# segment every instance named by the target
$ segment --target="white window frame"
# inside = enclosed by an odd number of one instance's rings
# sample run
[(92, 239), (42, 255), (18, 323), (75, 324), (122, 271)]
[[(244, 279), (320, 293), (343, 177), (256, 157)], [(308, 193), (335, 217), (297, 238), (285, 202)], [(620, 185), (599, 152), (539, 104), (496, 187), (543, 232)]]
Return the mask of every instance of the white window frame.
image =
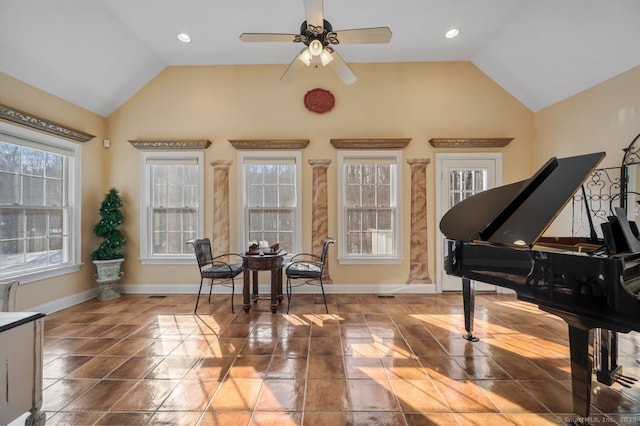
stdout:
[(238, 210), (238, 251), (243, 252), (248, 249), (247, 210), (247, 181), (244, 170), (245, 170), (244, 163), (250, 159), (258, 159), (262, 160), (267, 159), (293, 160), (295, 163), (295, 189), (296, 205), (294, 209), (294, 224), (293, 247), (289, 252), (287, 256), (289, 257), (302, 251), (302, 175), (301, 168), (302, 157), (300, 151), (255, 151), (253, 152), (239, 152), (238, 155)]
[(167, 160), (171, 159), (182, 160), (189, 160), (196, 159), (198, 163), (199, 184), (197, 216), (196, 220), (197, 226), (196, 235), (203, 235), (204, 229), (204, 152), (182, 152), (169, 151), (165, 152), (142, 152), (140, 158), (141, 181), (140, 202), (140, 261), (144, 264), (192, 264), (195, 255), (186, 250), (184, 254), (164, 255), (151, 255), (152, 245), (151, 239), (152, 235), (150, 227), (152, 223), (150, 216), (151, 212), (150, 169), (147, 165), (148, 161), (154, 159), (160, 159)]
[[(342, 264), (399, 264), (402, 259), (402, 151), (339, 151), (338, 154), (338, 233), (339, 237), (338, 241), (344, 241), (344, 244), (338, 244), (338, 262)], [(393, 223), (394, 229), (393, 243), (396, 249), (394, 255), (390, 256), (368, 255), (355, 255), (347, 253), (346, 219), (345, 196), (345, 163), (352, 158), (374, 159), (379, 158), (392, 158), (396, 168), (395, 176), (392, 175), (392, 179), (396, 180), (392, 184), (392, 202), (395, 203), (395, 214)]]
[(43, 280), (69, 274), (79, 271), (81, 264), (81, 195), (82, 191), (81, 180), (82, 148), (80, 144), (67, 141), (57, 137), (7, 123), (0, 122), (0, 132), (26, 140), (24, 144), (18, 143), (19, 145), (28, 146), (36, 149), (57, 151), (61, 150), (70, 152), (69, 158), (67, 162), (67, 183), (64, 189), (67, 195), (68, 208), (67, 221), (67, 229), (69, 233), (67, 254), (69, 261), (63, 265), (48, 268), (33, 272), (24, 272), (13, 274), (0, 275), (0, 280), (18, 279), (21, 284)]

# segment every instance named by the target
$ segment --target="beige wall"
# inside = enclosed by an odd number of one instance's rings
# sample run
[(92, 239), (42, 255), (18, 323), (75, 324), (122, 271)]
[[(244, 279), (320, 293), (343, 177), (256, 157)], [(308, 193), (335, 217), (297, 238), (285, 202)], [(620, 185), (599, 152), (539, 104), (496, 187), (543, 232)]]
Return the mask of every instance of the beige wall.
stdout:
[[(310, 139), (310, 144), (303, 152), (303, 249), (310, 249), (311, 198), (311, 168), (307, 166), (307, 159), (332, 159), (329, 169), (329, 233), (336, 237), (337, 175), (337, 152), (329, 143), (330, 138), (413, 138), (403, 153), (403, 262), (398, 265), (375, 266), (339, 265), (335, 262), (336, 248), (332, 252), (332, 278), (336, 284), (404, 283), (409, 275), (410, 169), (406, 163), (408, 158), (427, 158), (432, 160), (427, 172), (429, 274), (435, 280), (435, 153), (448, 150), (431, 148), (427, 139), (438, 137), (515, 137), (514, 141), (503, 150), (505, 184), (528, 177), (534, 169), (534, 114), (467, 61), (450, 63), (356, 64), (352, 66), (359, 79), (355, 85), (344, 86), (329, 69), (305, 69), (289, 86), (278, 83), (285, 66), (168, 67), (107, 120), (0, 73), (0, 102), (95, 135), (95, 139), (83, 144), (82, 201), (82, 259), (85, 263), (79, 273), (22, 286), (18, 296), (18, 309), (42, 305), (95, 287), (90, 255), (97, 243), (91, 232), (103, 194), (112, 186), (118, 187), (124, 197), (126, 221), (124, 231), (128, 239), (122, 284), (195, 284), (198, 278), (196, 268), (190, 265), (141, 265), (139, 261), (139, 152), (128, 143), (129, 139), (153, 138), (164, 139), (208, 139), (214, 142), (205, 152), (206, 165), (215, 160), (232, 160), (230, 185), (232, 193), (230, 235), (233, 250), (245, 249), (236, 247), (236, 218), (237, 151), (228, 143), (228, 139)], [(310, 113), (303, 105), (303, 94), (316, 87), (330, 90), (336, 98), (335, 109), (325, 114)], [(205, 234), (210, 236), (212, 229), (212, 201), (213, 169), (207, 165), (205, 180)], [(111, 139), (111, 149), (101, 147), (104, 138)]]
[(90, 262), (90, 255), (97, 242), (91, 231), (93, 224), (98, 218), (97, 211), (103, 194), (107, 189), (105, 160), (102, 144), (105, 134), (106, 122), (103, 118), (23, 83), (0, 72), (0, 103), (10, 106), (84, 132), (96, 135), (95, 139), (82, 144), (82, 246), (81, 253), (83, 265), (79, 272), (47, 280), (24, 284), (19, 287), (17, 298), (17, 309), (24, 310), (77, 294), (95, 287), (93, 266)]
[[(620, 167), (623, 157), (623, 151), (640, 131), (640, 66), (628, 71), (572, 97), (557, 103), (535, 114), (536, 135), (534, 149), (536, 168), (552, 156), (562, 157), (587, 153), (605, 151), (607, 155), (599, 167)], [(570, 235), (571, 223), (570, 212), (566, 209), (548, 230), (546, 234), (560, 236)]]
[[(307, 159), (332, 159), (328, 174), (329, 234), (337, 237), (337, 151), (328, 143), (331, 138), (413, 138), (403, 153), (403, 262), (399, 265), (372, 266), (338, 265), (335, 260), (337, 249), (332, 249), (331, 275), (336, 284), (365, 284), (404, 283), (409, 276), (410, 206), (410, 169), (406, 163), (408, 158), (429, 158), (428, 176), (429, 268), (431, 278), (435, 279), (435, 151), (427, 140), (436, 137), (515, 137), (514, 141), (504, 150), (504, 183), (528, 177), (532, 171), (533, 114), (469, 62), (446, 63), (354, 64), (353, 68), (359, 79), (355, 85), (344, 86), (329, 69), (305, 69), (291, 84), (285, 85), (278, 81), (285, 67), (280, 65), (262, 66), (170, 67), (161, 73), (108, 119), (109, 130), (112, 146), (108, 151), (111, 163), (109, 182), (119, 188), (125, 198), (127, 223), (125, 229), (129, 242), (124, 270), (126, 284), (166, 284), (197, 283), (198, 275), (195, 267), (174, 265), (141, 265), (139, 261), (139, 152), (127, 142), (131, 139), (210, 139), (214, 144), (204, 152), (206, 165), (215, 160), (233, 160), (230, 177), (231, 250), (241, 250), (245, 247), (236, 247), (237, 213), (237, 151), (229, 144), (228, 139), (310, 139), (310, 144), (303, 152), (303, 250), (310, 250), (311, 191), (312, 175)], [(309, 112), (303, 105), (303, 94), (316, 87), (330, 90), (336, 98), (335, 109), (322, 115)], [(205, 234), (211, 237), (213, 168), (206, 166)]]
[[(139, 152), (127, 143), (128, 138), (207, 138), (215, 143), (205, 152), (207, 163), (220, 159), (232, 160), (231, 187), (236, 185), (236, 152), (226, 140), (246, 138), (306, 138), (312, 142), (303, 152), (303, 159), (329, 158), (333, 161), (329, 169), (329, 233), (336, 235), (336, 152), (329, 143), (330, 138), (414, 138), (404, 152), (403, 188), (404, 223), (408, 223), (410, 169), (405, 165), (408, 158), (434, 158), (436, 151), (426, 142), (433, 137), (516, 137), (504, 150), (504, 184), (527, 177), (551, 156), (565, 156), (603, 150), (608, 152), (602, 167), (618, 166), (622, 159), (622, 150), (640, 130), (640, 66), (575, 96), (533, 114), (468, 62), (457, 63), (353, 64), (359, 80), (355, 85), (345, 86), (327, 69), (306, 69), (288, 86), (278, 82), (284, 66), (175, 67), (166, 69), (107, 120), (0, 73), (0, 102), (95, 135), (95, 139), (83, 144), (82, 199), (82, 267), (79, 273), (21, 286), (18, 296), (18, 309), (25, 309), (74, 295), (95, 287), (90, 255), (97, 242), (91, 231), (103, 193), (111, 186), (117, 186), (125, 196), (127, 220), (125, 228), (128, 241), (125, 284), (174, 283), (193, 283), (196, 279), (195, 269), (187, 266), (143, 267), (138, 260), (138, 240)], [(402, 283), (408, 275), (409, 228), (403, 229), (405, 259), (400, 266), (371, 268), (333, 264), (332, 273), (335, 283)], [(307, 111), (301, 102), (305, 92), (316, 87), (332, 90), (337, 100), (333, 111), (320, 115)], [(429, 268), (431, 277), (435, 279), (435, 166), (433, 162), (428, 168)], [(310, 200), (303, 199), (304, 249), (310, 248)], [(212, 169), (208, 167), (206, 175), (206, 211), (211, 212)], [(311, 191), (311, 170), (305, 166), (302, 185), (305, 195)], [(548, 231), (557, 235), (566, 234), (567, 226), (560, 219)], [(205, 234), (210, 235), (212, 228), (211, 215), (207, 214)], [(103, 138), (112, 139), (112, 149), (102, 147)], [(236, 202), (232, 199), (231, 214), (236, 215)], [(232, 220), (230, 234), (235, 235), (236, 223)]]

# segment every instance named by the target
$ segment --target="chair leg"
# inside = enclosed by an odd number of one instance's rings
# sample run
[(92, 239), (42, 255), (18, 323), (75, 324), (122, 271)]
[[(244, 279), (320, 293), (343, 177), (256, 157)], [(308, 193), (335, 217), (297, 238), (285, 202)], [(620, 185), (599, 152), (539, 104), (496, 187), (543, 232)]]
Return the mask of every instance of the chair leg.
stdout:
[(203, 279), (201, 277), (201, 281), (198, 294), (196, 301), (195, 310), (194, 308), (194, 313), (197, 313), (197, 309), (199, 301), (199, 296), (200, 298), (203, 283)]
[(328, 315), (328, 308), (325, 293), (323, 285), (322, 278), (320, 278), (320, 285), (323, 297), (323, 299), (325, 307), (326, 312)]
[(231, 278), (232, 286), (231, 304), (232, 314), (236, 313), (234, 311), (234, 302), (235, 284), (234, 278), (233, 277)]
[(214, 283), (214, 281), (215, 280), (211, 279), (210, 286), (209, 296), (208, 299), (208, 303), (210, 303), (211, 299), (212, 291)]
[(286, 284), (287, 290), (287, 296), (288, 300), (287, 309), (287, 313), (288, 315), (289, 311), (292, 293), (291, 288), (291, 280), (288, 276), (287, 278), (287, 286)]

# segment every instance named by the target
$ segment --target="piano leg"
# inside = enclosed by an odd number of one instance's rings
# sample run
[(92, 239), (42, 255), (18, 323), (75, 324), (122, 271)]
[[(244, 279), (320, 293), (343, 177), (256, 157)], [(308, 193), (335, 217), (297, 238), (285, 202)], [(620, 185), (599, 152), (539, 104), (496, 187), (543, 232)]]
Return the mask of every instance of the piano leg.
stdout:
[(475, 307), (475, 285), (470, 279), (462, 277), (463, 291), (463, 302), (464, 308), (465, 328), (466, 334), (462, 337), (466, 340), (474, 342), (480, 341), (478, 340), (480, 339), (473, 335), (473, 323)]
[(590, 330), (569, 325), (569, 337), (571, 360), (572, 393), (573, 397), (573, 409), (576, 414), (583, 418), (588, 418), (590, 409), (591, 384), (592, 374), (592, 360), (589, 353), (590, 341)]
[(617, 333), (613, 331), (604, 329), (594, 329), (594, 358), (596, 369), (596, 375), (598, 382), (610, 386), (622, 377), (622, 367), (617, 364), (618, 342), (617, 337)]

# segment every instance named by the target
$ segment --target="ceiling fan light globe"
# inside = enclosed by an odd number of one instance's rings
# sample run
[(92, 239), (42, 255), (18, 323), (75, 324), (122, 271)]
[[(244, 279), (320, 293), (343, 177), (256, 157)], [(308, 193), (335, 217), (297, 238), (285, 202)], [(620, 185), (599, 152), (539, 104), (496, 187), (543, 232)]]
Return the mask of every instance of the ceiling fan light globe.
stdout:
[(322, 53), (323, 49), (323, 45), (322, 44), (319, 40), (315, 39), (309, 44), (309, 49), (308, 49), (312, 56), (318, 56)]
[(325, 66), (329, 64), (334, 59), (330, 52), (326, 49), (323, 49), (323, 50), (320, 55), (320, 59), (322, 63), (323, 66)]
[(299, 56), (299, 58), (305, 65), (309, 66), (311, 62), (312, 56), (311, 51), (310, 53), (309, 49), (305, 49)]

